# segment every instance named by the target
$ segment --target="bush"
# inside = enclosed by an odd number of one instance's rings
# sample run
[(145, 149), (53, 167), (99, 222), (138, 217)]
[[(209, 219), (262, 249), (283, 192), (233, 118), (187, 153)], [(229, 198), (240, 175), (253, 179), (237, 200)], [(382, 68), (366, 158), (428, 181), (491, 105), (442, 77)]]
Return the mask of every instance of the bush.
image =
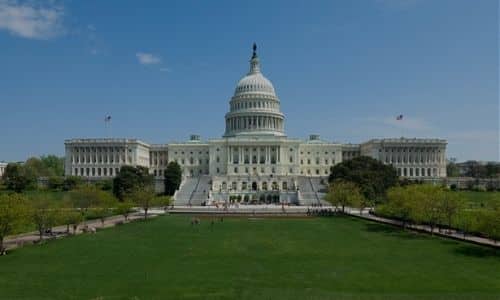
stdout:
[(65, 179), (61, 176), (52, 176), (48, 178), (48, 188), (54, 190), (59, 190), (63, 189)]
[(113, 181), (111, 180), (101, 180), (96, 182), (96, 187), (104, 191), (111, 191), (113, 187)]
[(68, 176), (64, 179), (62, 187), (63, 192), (64, 191), (68, 191), (73, 190), (79, 186), (82, 182), (82, 180), (80, 177), (74, 176)]
[(456, 191), (457, 189), (457, 185), (456, 184), (452, 184), (451, 183), (450, 188), (452, 191)]

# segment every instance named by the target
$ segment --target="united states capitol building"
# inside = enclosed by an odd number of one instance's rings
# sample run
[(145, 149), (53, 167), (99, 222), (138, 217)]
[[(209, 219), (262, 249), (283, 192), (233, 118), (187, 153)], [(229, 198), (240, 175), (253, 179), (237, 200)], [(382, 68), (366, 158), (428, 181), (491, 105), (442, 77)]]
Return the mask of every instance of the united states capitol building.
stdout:
[(225, 116), (225, 131), (222, 137), (205, 141), (193, 134), (187, 142), (164, 144), (149, 144), (137, 139), (71, 139), (65, 141), (65, 165), (66, 175), (79, 176), (94, 180), (111, 178), (117, 174), (123, 165), (146, 166), (156, 179), (156, 187), (159, 192), (163, 187), (162, 180), (167, 164), (174, 160), (183, 168), (183, 181), (174, 198), (177, 205), (190, 204), (197, 205), (214, 201), (225, 201), (237, 199), (247, 202), (280, 202), (302, 204), (321, 203), (331, 166), (360, 155), (372, 157), (384, 163), (393, 165), (402, 177), (428, 180), (446, 176), (446, 141), (439, 139), (401, 138), (373, 139), (360, 144), (343, 144), (324, 141), (317, 135), (312, 135), (306, 140), (287, 137), (285, 130), (285, 116), (280, 109), (280, 101), (271, 82), (262, 73), (255, 45), (249, 71), (238, 83), (229, 104), (229, 111)]

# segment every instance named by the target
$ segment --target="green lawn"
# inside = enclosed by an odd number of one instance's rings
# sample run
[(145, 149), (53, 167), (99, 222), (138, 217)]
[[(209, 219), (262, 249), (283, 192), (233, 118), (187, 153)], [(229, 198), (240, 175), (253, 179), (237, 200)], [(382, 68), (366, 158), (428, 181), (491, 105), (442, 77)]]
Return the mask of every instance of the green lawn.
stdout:
[(208, 219), (204, 219), (199, 227), (191, 228), (188, 216), (164, 216), (145, 222), (134, 223), (101, 231), (94, 235), (84, 235), (20, 249), (0, 258), (0, 299), (267, 299), (500, 299), (500, 252), (455, 241), (402, 232), (395, 228), (346, 217), (303, 219), (224, 219), (224, 223), (216, 222), (212, 232)]
[(473, 208), (480, 208), (487, 207), (492, 204), (496, 203), (500, 205), (500, 192), (489, 192), (469, 191), (458, 191), (464, 198), (467, 203), (467, 206)]

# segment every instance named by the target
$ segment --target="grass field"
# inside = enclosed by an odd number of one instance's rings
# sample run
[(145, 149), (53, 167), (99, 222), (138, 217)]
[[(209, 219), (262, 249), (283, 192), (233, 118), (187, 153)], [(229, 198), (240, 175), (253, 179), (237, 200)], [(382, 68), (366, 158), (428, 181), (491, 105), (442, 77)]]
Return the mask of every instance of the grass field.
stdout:
[(500, 205), (500, 192), (488, 192), (468, 191), (458, 191), (464, 198), (467, 203), (467, 206), (473, 208), (480, 208), (487, 207), (493, 203), (497, 203), (497, 205)]
[(398, 229), (347, 217), (299, 219), (226, 219), (222, 222), (216, 222), (212, 230), (209, 220), (203, 218), (200, 227), (191, 227), (188, 216), (164, 216), (145, 222), (135, 223), (101, 231), (94, 235), (83, 235), (19, 249), (0, 259), (0, 299), (272, 299), (500, 299), (500, 252), (490, 249), (454, 241), (403, 232)]

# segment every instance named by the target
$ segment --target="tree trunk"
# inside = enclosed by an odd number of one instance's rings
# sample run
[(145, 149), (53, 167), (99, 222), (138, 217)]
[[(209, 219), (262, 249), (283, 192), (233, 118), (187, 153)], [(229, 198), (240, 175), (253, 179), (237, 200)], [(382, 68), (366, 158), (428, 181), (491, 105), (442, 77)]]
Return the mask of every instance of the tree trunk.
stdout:
[(144, 211), (144, 218), (146, 221), (148, 213), (148, 208), (145, 208)]
[(4, 238), (2, 237), (0, 237), (0, 254), (1, 256), (4, 252), (4, 245), (3, 247), (4, 243)]

